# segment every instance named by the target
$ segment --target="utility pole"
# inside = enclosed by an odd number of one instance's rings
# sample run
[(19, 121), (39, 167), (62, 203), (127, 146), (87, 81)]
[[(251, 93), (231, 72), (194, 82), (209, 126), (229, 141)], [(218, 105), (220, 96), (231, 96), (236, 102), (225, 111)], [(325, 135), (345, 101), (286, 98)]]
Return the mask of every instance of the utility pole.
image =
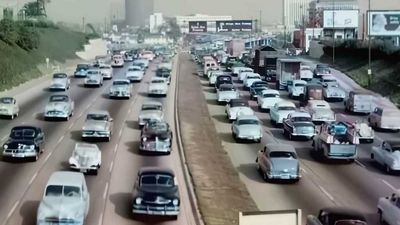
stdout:
[(367, 24), (368, 34), (368, 87), (371, 87), (372, 80), (372, 76), (371, 59), (372, 55), (371, 54), (371, 41), (370, 28), (369, 24), (371, 24), (369, 20), (370, 20), (370, 16), (369, 16), (371, 8), (371, 0), (368, 0), (368, 9), (367, 18), (368, 26)]
[(85, 28), (85, 17), (82, 17), (82, 27), (83, 33), (86, 33)]
[(336, 39), (335, 34), (336, 33), (335, 30), (335, 0), (333, 0), (333, 8), (332, 12), (333, 24), (333, 45), (332, 58), (332, 62), (334, 66), (335, 63), (335, 43)]
[(259, 10), (259, 32), (262, 33), (262, 10)]

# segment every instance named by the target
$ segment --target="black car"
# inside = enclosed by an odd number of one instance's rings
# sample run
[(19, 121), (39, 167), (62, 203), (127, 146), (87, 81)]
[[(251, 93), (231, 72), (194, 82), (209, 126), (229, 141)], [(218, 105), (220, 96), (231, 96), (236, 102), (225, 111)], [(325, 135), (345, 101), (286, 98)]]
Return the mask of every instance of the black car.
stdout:
[(250, 96), (251, 100), (257, 100), (259, 93), (260, 95), (263, 90), (265, 90), (269, 89), (268, 87), (264, 86), (260, 86), (256, 87), (250, 87)]
[(132, 208), (132, 213), (135, 215), (150, 215), (169, 216), (176, 220), (180, 210), (180, 200), (178, 184), (176, 182), (175, 175), (172, 169), (156, 167), (142, 167), (138, 173), (134, 188)]
[(91, 66), (90, 64), (78, 64), (74, 73), (74, 76), (77, 77), (86, 77), (87, 75), (87, 70), (89, 70)]
[(254, 81), (250, 87), (250, 89), (254, 87), (267, 87), (268, 89), (269, 85), (268, 82), (264, 81), (255, 81), (255, 83)]
[(171, 153), (172, 139), (172, 132), (168, 123), (166, 122), (162, 122), (155, 120), (151, 120), (146, 123), (141, 132), (141, 141), (139, 149), (142, 153), (146, 152), (151, 153), (162, 153), (169, 154)]
[(320, 210), (318, 217), (316, 217), (311, 215), (307, 217), (307, 220), (306, 225), (367, 225), (366, 219), (364, 215), (360, 212), (356, 210), (348, 208), (332, 207), (330, 208), (325, 208)]
[(215, 88), (218, 89), (219, 89), (220, 85), (223, 84), (232, 84), (233, 86), (233, 81), (231, 76), (229, 75), (219, 75), (216, 79)]
[(3, 146), (3, 159), (28, 159), (36, 161), (38, 160), (39, 156), (43, 151), (44, 143), (44, 133), (41, 128), (30, 126), (19, 126), (12, 128), (9, 138)]
[(317, 64), (315, 68), (313, 74), (314, 72), (314, 78), (320, 78), (325, 75), (331, 75), (331, 71), (328, 65), (322, 64)]

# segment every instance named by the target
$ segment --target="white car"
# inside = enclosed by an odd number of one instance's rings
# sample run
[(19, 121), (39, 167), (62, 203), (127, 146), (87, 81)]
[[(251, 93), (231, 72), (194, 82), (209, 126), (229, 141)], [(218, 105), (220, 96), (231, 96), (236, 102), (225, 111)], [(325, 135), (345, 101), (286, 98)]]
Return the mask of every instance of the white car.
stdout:
[(72, 155), (69, 159), (69, 164), (71, 169), (79, 171), (83, 173), (91, 173), (95, 175), (97, 175), (98, 174), (98, 170), (101, 166), (101, 152), (96, 144), (82, 143), (76, 143)]
[(238, 98), (236, 99), (232, 99), (226, 104), (226, 108), (225, 111), (229, 120), (232, 121), (236, 120), (238, 116), (245, 115), (253, 115), (255, 114), (253, 110), (250, 107), (247, 101), (247, 100), (242, 99)]
[(131, 85), (129, 80), (125, 79), (115, 79), (113, 82), (112, 86), (110, 88), (109, 93), (109, 97), (112, 98), (127, 98), (129, 99), (132, 95), (132, 85)]
[(400, 172), (400, 141), (392, 140), (390, 141), (383, 141), (380, 145), (372, 147), (371, 156), (370, 156), (372, 160), (373, 160), (385, 168), (385, 171), (389, 174), (392, 172), (397, 171), (395, 172)]
[(305, 65), (301, 65), (300, 70), (300, 79), (306, 81), (311, 81), (313, 78), (313, 72), (310, 66)]
[(101, 70), (94, 69), (90, 69), (87, 71), (87, 75), (84, 80), (84, 85), (85, 87), (94, 86), (101, 87), (103, 84), (103, 76), (100, 71)]
[(225, 73), (222, 71), (213, 71), (210, 73), (209, 82), (209, 86), (210, 86), (214, 87), (218, 76), (222, 75)]
[(67, 74), (63, 73), (54, 73), (53, 76), (51, 84), (49, 88), (52, 91), (60, 91), (58, 90), (64, 91), (68, 90), (70, 87), (70, 79)]
[(71, 118), (74, 112), (74, 103), (68, 95), (62, 94), (58, 94), (60, 95), (52, 95), (49, 100), (45, 108), (44, 117), (45, 120), (54, 119), (63, 119), (67, 121)]
[(246, 67), (233, 67), (232, 70), (233, 75), (236, 76), (240, 76), (238, 75), (242, 72), (253, 72), (254, 70), (250, 68)]
[(283, 100), (280, 96), (280, 95), (279, 91), (272, 89), (268, 89), (263, 91), (262, 91), (258, 97), (257, 96), (257, 101), (259, 109), (262, 111), (269, 111), (276, 103), (281, 101)]
[(293, 80), (291, 84), (288, 83), (288, 94), (290, 98), (298, 98), (302, 93), (303, 95), (305, 87), (307, 84), (307, 82), (303, 80)]
[(238, 76), (239, 80), (239, 81), (244, 82), (245, 78), (249, 75), (254, 74), (254, 72), (244, 71), (242, 72), (240, 72)]
[(155, 54), (151, 51), (146, 51), (148, 50), (144, 51), (141, 53), (140, 52), (140, 57), (146, 59), (150, 61), (153, 61), (155, 57)]
[(345, 91), (341, 88), (337, 82), (324, 82), (326, 83), (322, 83), (322, 85), (324, 88), (323, 93), (325, 100), (330, 101), (342, 101), (344, 100), (346, 96)]
[(160, 63), (157, 67), (157, 69), (159, 69), (163, 68), (167, 69), (171, 71), (172, 69), (172, 63), (170, 62), (162, 62), (164, 63)]
[(144, 71), (142, 71), (141, 67), (135, 66), (130, 66), (127, 71), (126, 74), (126, 79), (130, 80), (132, 82), (140, 82), (142, 80), (144, 75)]
[(84, 176), (81, 172), (57, 171), (52, 173), (46, 185), (42, 199), (37, 210), (36, 225), (63, 224), (78, 224), (83, 225), (89, 212), (90, 197)]
[(113, 133), (113, 120), (110, 115), (108, 111), (102, 110), (98, 110), (100, 111), (94, 111), (87, 114), (85, 122), (83, 127), (81, 136), (82, 140), (93, 139), (100, 140), (104, 140), (108, 142), (110, 141)]
[(254, 73), (252, 74), (248, 74), (244, 80), (243, 79), (244, 88), (245, 90), (249, 90), (251, 85), (255, 82), (258, 81), (262, 81), (261, 76), (258, 74)]
[(139, 126), (144, 126), (148, 121), (152, 120), (163, 121), (164, 116), (162, 103), (161, 102), (153, 101), (147, 101), (142, 104), (142, 105), (138, 120)]
[(400, 190), (394, 190), (394, 193), (389, 197), (383, 197), (379, 198), (377, 206), (378, 210), (380, 224), (395, 225), (399, 225), (400, 217)]
[(231, 84), (221, 84), (219, 88), (217, 90), (217, 102), (220, 103), (226, 103), (233, 99), (239, 98), (239, 91)]
[(168, 92), (168, 83), (166, 79), (164, 78), (157, 77), (153, 77), (150, 82), (148, 88), (148, 95), (151, 96), (162, 96), (166, 97)]
[(111, 66), (114, 67), (123, 67), (125, 62), (124, 63), (124, 59), (122, 55), (118, 54), (114, 55), (113, 54), (112, 59)]
[(232, 133), (233, 138), (238, 142), (242, 141), (243, 140), (248, 140), (260, 143), (263, 135), (262, 126), (260, 121), (257, 116), (253, 115), (242, 115), (237, 117), (236, 121), (233, 122), (231, 127)]
[(284, 122), (282, 121), (287, 118), (289, 114), (296, 112), (296, 107), (294, 103), (290, 101), (280, 101), (275, 104), (273, 108), (270, 109), (270, 119), (272, 124), (275, 125), (280, 125)]
[(113, 71), (111, 65), (105, 64), (100, 64), (99, 69), (103, 77), (103, 79), (112, 79), (113, 75)]
[(0, 116), (7, 116), (13, 119), (19, 115), (19, 106), (16, 101), (17, 100), (12, 97), (4, 97), (0, 98)]
[(315, 123), (330, 122), (334, 122), (336, 119), (335, 114), (330, 107), (329, 103), (323, 100), (309, 100), (307, 106), (306, 104), (305, 110), (309, 112), (312, 118), (312, 121)]

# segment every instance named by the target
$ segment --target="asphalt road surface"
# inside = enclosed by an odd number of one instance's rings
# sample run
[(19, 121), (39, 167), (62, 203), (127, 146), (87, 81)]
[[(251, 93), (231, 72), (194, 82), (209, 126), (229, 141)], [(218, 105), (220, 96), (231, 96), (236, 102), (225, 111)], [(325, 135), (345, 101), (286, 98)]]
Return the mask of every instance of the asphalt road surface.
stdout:
[[(102, 88), (83, 88), (83, 79), (71, 78), (71, 87), (68, 92), (75, 103), (75, 114), (68, 122), (44, 121), (42, 115), (46, 104), (51, 93), (47, 88), (50, 83), (49, 79), (37, 85), (27, 88), (16, 96), (17, 100), (20, 104), (20, 116), (14, 120), (0, 119), (0, 138), (4, 143), (12, 127), (23, 124), (29, 124), (42, 127), (46, 136), (46, 144), (44, 153), (37, 162), (8, 162), (0, 161), (0, 203), (0, 220), (3, 225), (36, 225), (36, 213), (47, 181), (52, 172), (62, 170), (68, 170), (68, 161), (76, 142), (80, 140), (80, 131), (83, 125), (86, 114), (93, 110), (108, 110), (114, 120), (114, 129), (111, 142), (97, 143), (102, 152), (102, 165), (97, 176), (85, 175), (90, 195), (90, 210), (85, 224), (93, 225), (110, 224), (179, 224), (186, 225), (195, 223), (184, 177), (179, 153), (177, 147), (176, 138), (174, 138), (172, 155), (166, 156), (142, 156), (138, 154), (140, 132), (137, 121), (140, 107), (142, 102), (147, 99), (147, 83), (154, 74), (156, 62), (151, 64), (142, 82), (133, 84), (134, 96), (129, 100), (112, 100), (108, 98), (108, 91), (112, 81), (105, 81)], [(158, 166), (172, 168), (175, 172), (179, 183), (181, 200), (181, 211), (177, 221), (170, 221), (159, 218), (154, 219), (145, 217), (140, 220), (134, 220), (131, 215), (131, 206), (133, 185), (138, 171), (141, 166)], [(165, 116), (175, 134), (174, 114), (175, 106), (175, 86), (176, 78), (174, 70), (173, 75), (167, 98), (155, 98), (163, 103)], [(126, 63), (124, 68), (114, 70), (114, 78), (123, 78), (130, 63)], [(72, 75), (72, 71), (65, 71)]]

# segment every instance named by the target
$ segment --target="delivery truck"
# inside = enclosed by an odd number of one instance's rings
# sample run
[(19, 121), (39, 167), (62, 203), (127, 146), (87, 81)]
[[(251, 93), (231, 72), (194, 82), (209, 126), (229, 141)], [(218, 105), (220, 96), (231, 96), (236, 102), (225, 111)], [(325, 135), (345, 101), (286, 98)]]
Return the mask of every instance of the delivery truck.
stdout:
[(301, 225), (301, 209), (293, 209), (291, 210), (264, 211), (243, 212), (239, 212), (239, 225)]
[(302, 61), (300, 59), (292, 58), (279, 58), (278, 60), (277, 58), (276, 75), (276, 89), (279, 90), (287, 90), (287, 85), (288, 81), (290, 81), (300, 79), (300, 69)]

